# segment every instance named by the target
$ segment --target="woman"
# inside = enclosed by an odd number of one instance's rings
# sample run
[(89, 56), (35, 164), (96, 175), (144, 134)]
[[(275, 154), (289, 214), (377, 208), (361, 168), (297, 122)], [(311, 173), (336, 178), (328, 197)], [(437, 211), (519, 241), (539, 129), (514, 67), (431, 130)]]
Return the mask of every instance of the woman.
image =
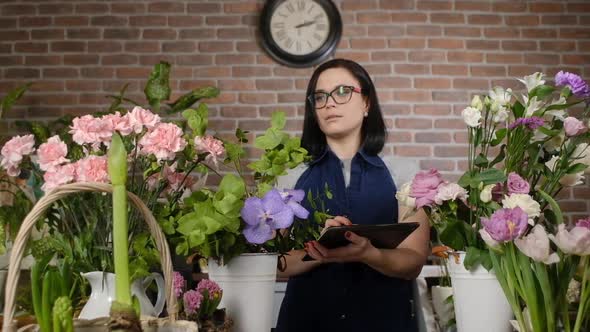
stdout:
[[(312, 160), (296, 181), (295, 188), (322, 194), (326, 183), (333, 194), (333, 199), (323, 199), (329, 214), (337, 216), (326, 221), (325, 227), (355, 224), (378, 224), (398, 222), (398, 204), (395, 196), (396, 188), (388, 168), (379, 156), (386, 138), (385, 127), (374, 86), (367, 72), (358, 64), (350, 60), (334, 59), (321, 65), (315, 70), (308, 84), (302, 143), (312, 156)], [(349, 232), (346, 236), (351, 243), (344, 247), (329, 250), (314, 241), (307, 242), (304, 250), (293, 250), (287, 257), (287, 269), (279, 275), (290, 278), (282, 305), (276, 330), (280, 332), (341, 331), (397, 331), (401, 332), (417, 330), (413, 324), (411, 298), (411, 282), (419, 273), (429, 253), (429, 226), (424, 212), (415, 214), (412, 221), (420, 221), (420, 226), (396, 249), (377, 249), (365, 238)], [(306, 253), (316, 260), (312, 261), (301, 261)]]

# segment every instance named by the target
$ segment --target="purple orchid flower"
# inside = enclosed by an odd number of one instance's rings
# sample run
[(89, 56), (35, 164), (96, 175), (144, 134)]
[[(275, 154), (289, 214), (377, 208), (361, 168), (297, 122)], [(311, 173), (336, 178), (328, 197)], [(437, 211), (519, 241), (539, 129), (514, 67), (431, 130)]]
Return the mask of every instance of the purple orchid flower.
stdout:
[(288, 205), (292, 210), (295, 216), (301, 219), (306, 219), (309, 215), (309, 211), (299, 204), (301, 203), (305, 196), (304, 190), (285, 190), (280, 193), (283, 199), (284, 203)]
[(294, 213), (292, 209), (285, 203), (278, 190), (274, 189), (266, 193), (266, 195), (261, 199), (257, 197), (251, 197), (246, 200), (244, 206), (241, 211), (241, 216), (247, 225), (243, 231), (243, 233), (249, 243), (261, 244), (269, 240), (273, 237), (273, 231), (277, 229), (281, 229), (289, 227), (293, 223)]

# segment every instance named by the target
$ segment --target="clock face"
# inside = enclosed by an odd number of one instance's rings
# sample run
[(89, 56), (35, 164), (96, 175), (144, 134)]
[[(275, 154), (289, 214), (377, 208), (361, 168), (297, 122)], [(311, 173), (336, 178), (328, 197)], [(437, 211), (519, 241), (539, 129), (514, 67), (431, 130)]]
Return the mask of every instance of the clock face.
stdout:
[(317, 50), (324, 44), (328, 37), (329, 31), (329, 23), (328, 16), (324, 8), (313, 1), (297, 0), (285, 1), (278, 5), (271, 16), (270, 25), (270, 31), (273, 39), (279, 48), (286, 52), (296, 55), (303, 55), (312, 53)]
[(260, 22), (261, 45), (274, 60), (288, 66), (295, 67), (308, 67), (319, 63), (331, 55), (335, 50), (342, 34), (342, 22), (338, 9), (331, 0), (267, 0), (262, 12)]

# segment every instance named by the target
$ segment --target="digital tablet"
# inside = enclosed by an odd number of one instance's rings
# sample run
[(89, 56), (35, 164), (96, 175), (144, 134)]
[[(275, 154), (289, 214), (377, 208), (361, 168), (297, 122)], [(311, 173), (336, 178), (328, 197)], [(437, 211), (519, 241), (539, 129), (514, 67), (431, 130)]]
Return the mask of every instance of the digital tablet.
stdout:
[[(368, 238), (374, 247), (381, 249), (391, 249), (395, 248), (416, 229), (420, 226), (418, 222), (403, 222), (405, 223), (387, 224), (365, 225), (338, 226), (326, 228), (317, 241), (326, 248), (331, 249), (347, 245), (351, 242), (345, 238), (345, 234), (348, 230), (362, 237)], [(306, 261), (313, 260), (309, 255), (305, 255), (302, 260)]]

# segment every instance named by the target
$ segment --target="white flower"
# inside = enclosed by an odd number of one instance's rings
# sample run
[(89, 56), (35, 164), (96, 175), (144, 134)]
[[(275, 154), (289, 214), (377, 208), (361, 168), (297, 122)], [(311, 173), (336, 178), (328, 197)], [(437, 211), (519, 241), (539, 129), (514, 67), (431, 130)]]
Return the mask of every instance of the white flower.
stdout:
[(503, 106), (509, 103), (510, 102), (512, 90), (511, 89), (507, 89), (505, 90), (501, 87), (494, 87), (490, 92), (489, 90), (489, 95), (493, 102), (494, 103), (498, 104), (499, 106)]
[(503, 208), (511, 208), (519, 207), (527, 214), (529, 218), (528, 220), (529, 224), (534, 225), (534, 218), (541, 216), (540, 215), (540, 207), (539, 203), (534, 200), (530, 195), (526, 194), (512, 194), (510, 195), (506, 195), (502, 201)]
[(447, 183), (439, 186), (438, 191), (434, 198), (436, 205), (441, 205), (444, 201), (451, 200), (461, 199), (464, 203), (468, 197), (467, 192), (464, 188), (459, 185), (455, 183)]
[[(589, 145), (586, 143), (580, 143), (573, 152), (572, 157), (577, 158), (574, 163), (581, 163), (585, 165), (590, 166), (590, 153)], [(590, 167), (589, 167), (584, 170), (585, 173), (590, 173)]]
[(524, 83), (526, 87), (528, 92), (529, 92), (536, 87), (545, 83), (545, 80), (543, 80), (544, 74), (539, 72), (524, 77), (524, 79), (517, 79), (521, 82)]
[(515, 245), (519, 248), (522, 253), (536, 261), (549, 265), (560, 261), (559, 255), (555, 252), (551, 253), (549, 238), (544, 228), (539, 224), (537, 224), (528, 235), (522, 238), (518, 238), (514, 240)]
[(481, 113), (478, 109), (471, 107), (466, 107), (462, 112), (462, 116), (466, 124), (471, 127), (476, 127), (480, 125), (480, 121), (482, 117)]
[(567, 116), (567, 114), (565, 110), (549, 110), (551, 111), (547, 111), (543, 114), (543, 118), (547, 121), (551, 121), (555, 118), (563, 122)]
[(500, 247), (500, 243), (492, 238), (490, 234), (484, 229), (483, 228), (479, 230), (479, 232), (480, 234), (485, 243), (490, 247), (494, 249), (496, 249)]
[(525, 113), (525, 117), (531, 117), (534, 113), (540, 109), (543, 103), (543, 101), (542, 100), (538, 100), (537, 96), (535, 96), (529, 101), (528, 101)]
[(483, 109), (483, 104), (481, 99), (479, 95), (475, 95), (472, 100), (470, 104), (470, 105), (472, 108), (476, 108), (477, 110), (482, 111)]
[(578, 185), (583, 183), (584, 177), (583, 172), (578, 172), (580, 173), (568, 174), (567, 174), (563, 176), (559, 179), (559, 183), (563, 185), (563, 186), (570, 187)]
[(553, 172), (555, 172), (555, 166), (556, 164), (559, 160), (558, 156), (554, 155), (550, 160), (545, 163), (546, 166)]
[(495, 111), (493, 113), (493, 117), (492, 119), (494, 123), (498, 123), (506, 121), (510, 113), (506, 107), (500, 107)]
[(402, 206), (406, 206), (411, 208), (415, 208), (415, 202), (416, 198), (410, 197), (411, 187), (411, 182), (409, 182), (402, 185), (401, 189), (397, 192), (395, 196), (398, 201)]
[(492, 197), (492, 189), (497, 185), (495, 184), (492, 184), (485, 186), (481, 192), (480, 193), (480, 200), (485, 203), (487, 203), (491, 201)]
[(561, 146), (565, 139), (565, 133), (563, 130), (557, 135), (556, 135), (544, 143), (544, 148), (549, 152), (559, 151), (561, 148)]

